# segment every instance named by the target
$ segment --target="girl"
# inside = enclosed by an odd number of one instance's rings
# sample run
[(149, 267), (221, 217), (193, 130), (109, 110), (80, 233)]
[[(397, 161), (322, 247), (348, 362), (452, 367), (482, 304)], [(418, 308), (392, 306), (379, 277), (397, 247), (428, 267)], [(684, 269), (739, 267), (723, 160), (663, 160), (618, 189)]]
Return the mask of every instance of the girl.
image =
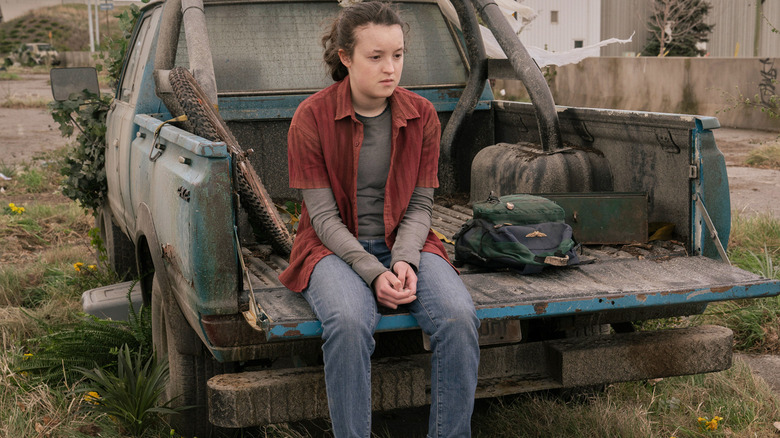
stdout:
[(424, 332), (430, 336), (432, 350), (429, 437), (469, 437), (479, 358), (478, 321), (471, 297), (448, 260), (443, 245), (430, 230), (434, 188), (438, 186), (437, 172), (441, 128), (436, 111), (429, 101), (398, 86), (404, 63), (404, 24), (394, 10), (384, 3), (367, 1), (343, 9), (323, 39), (324, 59), (336, 83), (308, 98), (296, 109), (287, 138), (290, 187), (302, 189), (303, 208), (289, 266), (279, 278), (288, 288), (303, 295), (322, 324), (323, 354), (330, 415), (336, 437), (370, 437), (371, 428), (371, 395), (370, 358), (374, 348), (373, 334), (380, 319), (379, 306), (395, 309), (400, 306), (413, 315)]

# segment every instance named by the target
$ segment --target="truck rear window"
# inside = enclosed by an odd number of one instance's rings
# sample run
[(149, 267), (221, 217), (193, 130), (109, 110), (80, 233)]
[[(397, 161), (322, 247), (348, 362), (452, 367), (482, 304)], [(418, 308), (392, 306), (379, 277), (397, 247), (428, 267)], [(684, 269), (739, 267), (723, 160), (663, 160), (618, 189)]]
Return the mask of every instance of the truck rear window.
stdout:
[[(321, 36), (340, 9), (337, 3), (306, 2), (302, 3), (235, 3), (229, 4), (207, 3), (205, 9), (218, 92), (302, 90), (321, 89), (333, 83), (326, 70), (322, 57)], [(435, 3), (407, 3), (399, 5), (403, 19), (410, 25), (406, 41), (407, 50), (401, 86), (425, 85), (462, 84), (466, 82), (466, 71), (451, 31)], [(177, 52), (176, 65), (189, 66), (183, 28)]]

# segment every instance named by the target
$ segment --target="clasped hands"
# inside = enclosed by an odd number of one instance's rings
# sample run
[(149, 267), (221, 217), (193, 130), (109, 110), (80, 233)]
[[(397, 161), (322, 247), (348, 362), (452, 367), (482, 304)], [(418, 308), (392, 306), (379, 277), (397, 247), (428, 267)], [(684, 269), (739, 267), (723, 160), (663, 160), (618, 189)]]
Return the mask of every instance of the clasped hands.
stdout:
[(412, 267), (407, 262), (399, 261), (394, 264), (391, 271), (386, 271), (377, 277), (374, 281), (372, 286), (378, 303), (391, 309), (395, 309), (400, 305), (410, 303), (416, 299), (417, 276)]

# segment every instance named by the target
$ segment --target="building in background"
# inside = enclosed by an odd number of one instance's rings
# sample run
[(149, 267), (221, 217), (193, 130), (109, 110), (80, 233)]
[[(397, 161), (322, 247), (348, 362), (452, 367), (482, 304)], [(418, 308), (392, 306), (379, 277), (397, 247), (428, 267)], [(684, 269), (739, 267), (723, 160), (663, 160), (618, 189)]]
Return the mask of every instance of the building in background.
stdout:
[[(520, 34), (521, 41), (526, 45), (557, 52), (583, 47), (597, 43), (603, 39), (601, 34), (602, 0), (522, 0), (521, 3), (534, 9), (537, 13), (536, 18), (527, 25)], [(599, 49), (593, 49), (593, 56), (599, 56)]]
[[(643, 50), (649, 35), (646, 25), (651, 13), (653, 0), (519, 0), (523, 4), (537, 10), (537, 17), (523, 29), (520, 37), (524, 44), (554, 51), (562, 51), (582, 46), (587, 46), (609, 38), (626, 39), (634, 34), (632, 43), (614, 44), (595, 50), (594, 56), (635, 56)], [(780, 29), (780, 0), (708, 0), (712, 7), (706, 22), (715, 25), (707, 46), (708, 56), (721, 57), (780, 57), (780, 35), (772, 32), (769, 22)]]

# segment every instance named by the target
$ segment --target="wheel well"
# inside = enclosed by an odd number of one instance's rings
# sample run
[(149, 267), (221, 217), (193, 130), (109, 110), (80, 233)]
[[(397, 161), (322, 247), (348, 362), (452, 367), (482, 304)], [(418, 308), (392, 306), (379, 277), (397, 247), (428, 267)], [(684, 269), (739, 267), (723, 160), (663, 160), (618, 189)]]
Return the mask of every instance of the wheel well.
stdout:
[(150, 249), (145, 235), (141, 235), (137, 240), (136, 245), (136, 255), (139, 271), (140, 283), (144, 305), (150, 305), (152, 293), (154, 274), (155, 270)]

